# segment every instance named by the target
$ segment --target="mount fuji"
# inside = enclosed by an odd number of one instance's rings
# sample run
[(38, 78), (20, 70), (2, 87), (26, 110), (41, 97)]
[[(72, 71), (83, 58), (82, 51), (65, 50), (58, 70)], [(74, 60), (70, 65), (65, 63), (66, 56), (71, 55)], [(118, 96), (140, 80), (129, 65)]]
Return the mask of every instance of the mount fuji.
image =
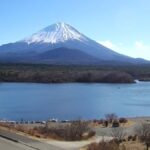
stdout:
[(57, 23), (49, 26), (30, 36), (14, 43), (5, 44), (0, 46), (0, 62), (15, 63), (34, 63), (57, 64), (79, 64), (83, 65), (88, 64), (88, 65), (93, 64), (100, 64), (105, 63), (110, 64), (114, 63), (121, 64), (144, 64), (149, 63), (149, 62), (143, 59), (135, 59), (118, 53), (106, 47), (87, 37), (81, 33), (71, 26), (67, 24), (60, 22), (62, 23)]

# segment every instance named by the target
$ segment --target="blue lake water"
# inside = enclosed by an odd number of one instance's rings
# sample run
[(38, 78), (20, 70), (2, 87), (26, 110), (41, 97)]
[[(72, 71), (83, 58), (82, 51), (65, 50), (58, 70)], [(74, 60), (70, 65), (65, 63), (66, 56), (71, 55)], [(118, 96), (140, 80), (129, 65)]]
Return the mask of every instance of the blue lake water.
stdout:
[(66, 119), (76, 119), (81, 118), (85, 119), (100, 118), (104, 117), (105, 114), (110, 113), (115, 113), (119, 116), (150, 116), (150, 82), (141, 82), (134, 84), (100, 84), (96, 83), (88, 84), (75, 83), (61, 84), (45, 84), (23, 83), (0, 83), (0, 119), (19, 120), (22, 118), (25, 120), (43, 120), (51, 118)]

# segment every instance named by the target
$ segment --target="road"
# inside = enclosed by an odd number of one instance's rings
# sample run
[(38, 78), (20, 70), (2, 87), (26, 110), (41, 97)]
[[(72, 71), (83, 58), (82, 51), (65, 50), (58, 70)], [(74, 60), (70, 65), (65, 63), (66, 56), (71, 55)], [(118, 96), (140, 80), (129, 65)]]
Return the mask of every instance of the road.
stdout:
[(5, 138), (0, 138), (0, 149), (5, 150), (33, 150), (35, 149), (26, 146), (19, 143), (13, 142), (9, 140), (3, 139)]
[(60, 148), (59, 148), (50, 144), (46, 143), (33, 139), (30, 138), (23, 135), (20, 135), (13, 132), (10, 132), (6, 130), (0, 129), (0, 149), (5, 150), (10, 150), (8, 149), (15, 150), (65, 150)]

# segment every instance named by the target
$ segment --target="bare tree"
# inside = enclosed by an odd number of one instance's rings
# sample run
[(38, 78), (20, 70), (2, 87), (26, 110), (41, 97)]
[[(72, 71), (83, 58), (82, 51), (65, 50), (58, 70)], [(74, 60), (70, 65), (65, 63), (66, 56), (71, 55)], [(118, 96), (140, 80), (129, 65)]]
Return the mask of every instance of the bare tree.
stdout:
[(90, 130), (89, 125), (88, 123), (80, 120), (76, 120), (78, 121), (73, 121), (68, 128), (69, 129), (65, 131), (68, 131), (67, 135), (68, 133), (68, 138), (71, 140), (81, 140), (84, 133), (88, 132), (88, 134)]
[(115, 139), (113, 140), (117, 140), (119, 143), (122, 142), (122, 139), (123, 141), (126, 135), (126, 131), (125, 133), (124, 128), (120, 127), (117, 128), (112, 128), (111, 131), (111, 136)]
[(144, 142), (147, 148), (147, 150), (149, 149), (150, 145), (150, 124), (148, 123), (143, 123), (139, 126), (141, 127), (136, 128), (136, 132), (138, 136), (142, 143), (143, 142)]
[(105, 117), (108, 122), (112, 123), (114, 119), (115, 120), (118, 118), (116, 114), (112, 113), (110, 114), (106, 114)]

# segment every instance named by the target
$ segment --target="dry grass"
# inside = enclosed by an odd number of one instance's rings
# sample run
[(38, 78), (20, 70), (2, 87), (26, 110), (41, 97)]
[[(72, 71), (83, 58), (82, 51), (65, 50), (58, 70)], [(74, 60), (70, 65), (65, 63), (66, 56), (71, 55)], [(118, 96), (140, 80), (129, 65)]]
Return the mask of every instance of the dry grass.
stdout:
[(95, 135), (95, 132), (91, 130), (88, 123), (78, 120), (80, 121), (76, 121), (69, 123), (71, 124), (61, 125), (61, 124), (58, 126), (48, 126), (50, 125), (42, 126), (32, 127), (32, 128), (28, 126), (14, 124), (6, 123), (0, 123), (1, 128), (2, 127), (5, 127), (6, 129), (15, 131), (27, 134), (28, 135), (39, 138), (43, 138), (52, 139), (68, 141), (75, 141), (87, 139)]
[(132, 141), (128, 142), (124, 142), (121, 144), (120, 145), (115, 143), (116, 142), (111, 141), (109, 142), (105, 142), (103, 141), (99, 143), (94, 143), (90, 144), (87, 148), (84, 148), (84, 150), (146, 150), (146, 149), (145, 145), (137, 141), (131, 142)]
[(121, 124), (122, 127), (127, 127), (125, 128), (130, 127), (134, 125), (135, 125), (136, 122), (132, 120), (128, 120), (128, 122), (126, 123)]
[(119, 145), (112, 141), (108, 142), (103, 141), (99, 143), (94, 143), (90, 144), (87, 148), (87, 150), (119, 150)]
[(122, 144), (126, 147), (127, 150), (145, 150), (146, 149), (145, 145), (137, 141), (133, 142), (126, 142)]

